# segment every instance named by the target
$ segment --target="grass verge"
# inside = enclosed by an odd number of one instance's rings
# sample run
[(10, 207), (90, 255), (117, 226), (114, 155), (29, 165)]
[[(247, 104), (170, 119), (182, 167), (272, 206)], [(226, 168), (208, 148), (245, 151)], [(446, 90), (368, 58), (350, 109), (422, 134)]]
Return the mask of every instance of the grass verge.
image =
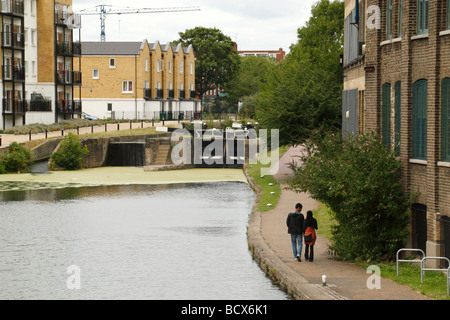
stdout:
[[(279, 183), (270, 175), (261, 176), (261, 168), (269, 168), (272, 164), (264, 165), (259, 162), (256, 164), (250, 165), (252, 164), (246, 165), (250, 176), (259, 187), (260, 187), (261, 191), (259, 200), (257, 202), (257, 210), (261, 212), (269, 211), (276, 207), (279, 201), (281, 194), (281, 187)], [(280, 158), (289, 148), (289, 146), (281, 146), (278, 151)], [(272, 206), (268, 206), (269, 203)]]

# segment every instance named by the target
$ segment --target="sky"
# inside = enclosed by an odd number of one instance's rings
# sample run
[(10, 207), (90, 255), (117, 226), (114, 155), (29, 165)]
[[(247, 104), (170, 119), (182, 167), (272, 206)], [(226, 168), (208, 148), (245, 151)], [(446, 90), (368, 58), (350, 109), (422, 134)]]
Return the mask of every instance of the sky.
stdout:
[[(179, 39), (179, 32), (199, 26), (219, 29), (237, 43), (239, 50), (277, 50), (282, 47), (287, 53), (291, 45), (297, 42), (297, 29), (305, 25), (310, 16), (311, 6), (318, 0), (184, 0), (157, 0), (153, 1), (137, 0), (114, 0), (110, 1), (98, 0), (73, 0), (73, 8), (75, 12), (85, 9), (94, 8), (97, 4), (112, 5), (114, 9), (129, 7), (136, 8), (200, 7), (200, 11), (195, 11), (171, 13), (145, 13), (126, 15), (108, 15), (106, 19), (106, 41), (141, 41), (146, 38), (149, 42), (158, 41), (163, 44)], [(100, 41), (100, 15), (83, 15), (82, 18), (81, 41)]]

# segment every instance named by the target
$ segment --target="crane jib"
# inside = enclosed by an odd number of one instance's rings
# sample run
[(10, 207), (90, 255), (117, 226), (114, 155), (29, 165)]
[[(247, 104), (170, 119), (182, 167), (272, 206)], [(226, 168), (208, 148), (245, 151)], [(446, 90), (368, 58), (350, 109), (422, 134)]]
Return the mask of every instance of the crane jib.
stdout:
[(91, 9), (86, 9), (75, 12), (75, 14), (82, 15), (100, 15), (101, 25), (101, 41), (104, 42), (106, 41), (106, 28), (105, 24), (106, 19), (106, 15), (113, 14), (121, 15), (124, 14), (152, 13), (164, 13), (177, 12), (196, 11), (200, 11), (200, 7), (183, 7), (161, 8), (132, 8), (128, 7), (122, 8), (115, 8), (110, 5), (98, 5)]

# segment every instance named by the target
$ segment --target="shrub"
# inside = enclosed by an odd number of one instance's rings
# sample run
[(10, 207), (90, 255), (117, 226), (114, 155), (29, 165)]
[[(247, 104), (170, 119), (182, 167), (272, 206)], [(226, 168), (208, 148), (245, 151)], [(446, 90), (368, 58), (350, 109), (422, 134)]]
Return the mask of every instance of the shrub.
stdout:
[(83, 164), (83, 157), (89, 152), (86, 146), (83, 147), (81, 142), (79, 138), (71, 133), (69, 133), (67, 137), (61, 143), (60, 148), (50, 157), (51, 163), (51, 169), (58, 167), (62, 168), (66, 170), (77, 170), (82, 168)]
[(5, 174), (6, 172), (5, 166), (3, 162), (3, 160), (4, 159), (0, 158), (0, 174)]
[(32, 154), (30, 150), (15, 142), (8, 147), (8, 153), (2, 156), (0, 163), (0, 173), (25, 173), (29, 172), (28, 167), (32, 162)]
[(304, 165), (300, 167), (292, 166), (296, 177), (289, 183), (291, 189), (310, 193), (312, 197), (328, 205), (331, 209), (337, 223), (332, 230), (332, 247), (339, 256), (346, 259), (382, 260), (392, 258), (397, 250), (405, 245), (409, 218), (407, 211), (408, 205), (403, 192), (399, 173), (401, 168), (400, 161), (385, 147), (377, 136), (371, 134), (343, 139), (339, 136), (328, 134), (322, 139), (314, 135), (306, 144), (306, 155), (302, 158)]

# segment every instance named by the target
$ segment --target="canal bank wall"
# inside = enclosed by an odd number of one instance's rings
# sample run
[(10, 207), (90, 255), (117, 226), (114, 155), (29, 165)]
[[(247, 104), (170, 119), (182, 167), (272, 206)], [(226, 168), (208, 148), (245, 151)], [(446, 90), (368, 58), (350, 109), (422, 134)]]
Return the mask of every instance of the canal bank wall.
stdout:
[[(239, 154), (238, 145), (246, 149), (242, 152), (248, 155), (251, 142), (245, 139), (243, 143), (235, 139), (233, 147), (224, 142), (217, 150), (217, 144), (207, 140), (199, 143), (193, 138), (189, 139), (183, 138), (183, 140), (176, 143), (172, 141), (172, 133), (159, 133), (161, 134), (126, 136), (122, 136), (81, 140), (82, 145), (90, 151), (83, 158), (84, 168), (89, 169), (107, 166), (118, 167), (144, 167), (149, 171), (174, 170), (192, 168), (228, 168), (241, 169), (246, 159)], [(40, 161), (49, 160), (52, 154), (58, 151), (64, 139), (60, 138), (46, 141), (31, 150), (34, 156), (34, 161)], [(174, 165), (171, 156), (173, 150), (186, 165)], [(195, 149), (201, 147), (200, 151)], [(50, 161), (48, 165), (50, 169)]]

